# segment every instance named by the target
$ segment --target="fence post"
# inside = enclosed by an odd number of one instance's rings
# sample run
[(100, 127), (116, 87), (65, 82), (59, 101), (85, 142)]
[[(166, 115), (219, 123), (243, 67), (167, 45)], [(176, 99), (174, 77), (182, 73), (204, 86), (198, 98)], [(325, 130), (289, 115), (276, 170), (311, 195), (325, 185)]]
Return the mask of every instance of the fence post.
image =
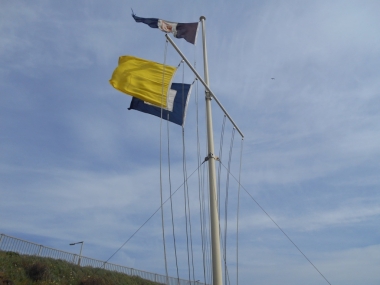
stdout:
[(42, 249), (43, 246), (41, 244), (39, 247), (39, 252), (38, 250), (37, 256), (40, 256)]
[(73, 254), (73, 259), (72, 263), (76, 264), (75, 263), (76, 254)]
[(4, 234), (1, 234), (0, 237), (0, 247), (1, 249), (1, 245)]

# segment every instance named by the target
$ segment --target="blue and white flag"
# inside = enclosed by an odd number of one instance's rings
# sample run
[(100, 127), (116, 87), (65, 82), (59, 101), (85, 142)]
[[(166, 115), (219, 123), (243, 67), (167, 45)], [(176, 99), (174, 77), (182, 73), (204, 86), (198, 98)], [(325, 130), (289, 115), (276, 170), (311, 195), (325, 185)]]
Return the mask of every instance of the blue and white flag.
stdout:
[(152, 28), (157, 28), (166, 33), (171, 33), (177, 38), (183, 38), (190, 43), (195, 44), (196, 40), (197, 33), (198, 27), (198, 22), (194, 23), (179, 23), (171, 22), (164, 20), (156, 18), (145, 18), (139, 17), (132, 13), (132, 15), (136, 22), (140, 22), (146, 24)]
[[(169, 91), (168, 100), (172, 103), (168, 105), (167, 109), (162, 109), (162, 118), (169, 121), (179, 125), (183, 126), (184, 124), (188, 102), (190, 96), (192, 84), (172, 83), (170, 93)], [(127, 109), (129, 110), (133, 109), (156, 116), (161, 118), (161, 108), (157, 106), (147, 103), (137, 98), (133, 97), (129, 108)]]

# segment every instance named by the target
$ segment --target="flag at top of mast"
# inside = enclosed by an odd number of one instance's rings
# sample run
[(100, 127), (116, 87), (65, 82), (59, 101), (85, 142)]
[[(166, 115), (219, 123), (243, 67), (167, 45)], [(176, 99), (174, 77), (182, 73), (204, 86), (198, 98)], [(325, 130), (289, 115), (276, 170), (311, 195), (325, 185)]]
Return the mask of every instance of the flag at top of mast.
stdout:
[(134, 21), (144, 23), (153, 28), (157, 28), (166, 33), (172, 33), (174, 37), (179, 38), (183, 38), (190, 43), (195, 44), (197, 36), (198, 22), (192, 23), (180, 23), (172, 22), (156, 18), (144, 18), (136, 16), (132, 9), (132, 17), (136, 20)]

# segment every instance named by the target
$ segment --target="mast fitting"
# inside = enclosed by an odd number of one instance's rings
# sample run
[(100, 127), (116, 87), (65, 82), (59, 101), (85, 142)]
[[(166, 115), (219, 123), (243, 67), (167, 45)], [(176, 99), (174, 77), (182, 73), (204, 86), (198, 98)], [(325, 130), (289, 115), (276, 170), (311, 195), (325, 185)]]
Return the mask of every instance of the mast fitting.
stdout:
[(213, 158), (217, 161), (219, 161), (219, 157), (215, 156), (213, 153), (209, 153), (207, 157), (206, 156), (204, 162), (208, 161), (209, 159)]

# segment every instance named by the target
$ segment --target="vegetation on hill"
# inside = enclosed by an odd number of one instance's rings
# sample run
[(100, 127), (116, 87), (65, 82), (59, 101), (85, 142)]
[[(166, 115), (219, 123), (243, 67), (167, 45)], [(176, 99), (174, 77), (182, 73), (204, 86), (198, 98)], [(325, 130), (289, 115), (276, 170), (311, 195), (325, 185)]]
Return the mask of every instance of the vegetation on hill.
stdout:
[(81, 267), (62, 260), (25, 255), (21, 255), (17, 253), (0, 251), (0, 285), (58, 285), (159, 285), (157, 283), (146, 280), (136, 276), (128, 276), (128, 275), (103, 269), (90, 267)]

